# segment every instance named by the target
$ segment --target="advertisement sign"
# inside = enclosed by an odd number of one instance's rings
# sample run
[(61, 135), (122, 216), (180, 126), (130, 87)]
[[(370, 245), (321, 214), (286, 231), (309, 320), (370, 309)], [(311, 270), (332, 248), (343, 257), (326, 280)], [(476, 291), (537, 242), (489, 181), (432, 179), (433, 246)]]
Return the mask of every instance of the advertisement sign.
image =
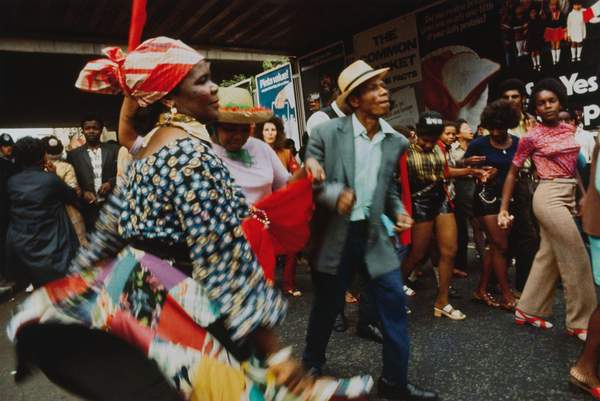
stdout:
[(419, 43), (423, 81), (420, 89), (425, 109), (438, 111), (447, 119), (454, 120), (463, 118), (471, 124), (473, 129), (479, 124), (480, 116), (490, 97), (490, 87), (501, 68), (503, 55), (501, 47), (501, 36), (498, 26), (498, 12), (494, 0), (469, 0), (465, 1), (446, 1), (418, 12), (416, 18), (419, 34)]
[(390, 72), (385, 80), (389, 90), (393, 92), (398, 89), (421, 80), (421, 68), (419, 56), (419, 44), (417, 38), (417, 27), (414, 14), (409, 14), (377, 26), (354, 36), (354, 50), (358, 59), (362, 59), (375, 68), (390, 67)]
[(394, 127), (400, 126), (405, 127), (412, 125), (414, 126), (418, 120), (419, 112), (418, 104), (414, 87), (412, 86), (408, 86), (403, 88), (402, 88), (391, 94), (391, 106), (390, 113), (385, 118), (388, 123)]
[(569, 97), (569, 106), (582, 114), (581, 121), (587, 128), (600, 126), (600, 94), (598, 78), (600, 63), (600, 55), (598, 51), (600, 44), (600, 0), (585, 0), (575, 3), (568, 0), (556, 0), (541, 3), (521, 0), (508, 3), (500, 9), (500, 25), (502, 33), (505, 67), (502, 78), (516, 77), (524, 81), (529, 93), (536, 81), (548, 77), (556, 78), (564, 84)]
[(313, 113), (324, 107), (328, 106), (336, 99), (339, 94), (339, 90), (337, 84), (337, 78), (345, 66), (345, 52), (343, 42), (338, 42), (297, 59), (299, 68), (303, 100), (306, 119)]
[(297, 112), (292, 75), (291, 65), (288, 63), (260, 74), (255, 77), (258, 103), (262, 106), (273, 110), (274, 115), (282, 119), (284, 125), (286, 136), (293, 139), (297, 145), (300, 143), (300, 139), (297, 118)]

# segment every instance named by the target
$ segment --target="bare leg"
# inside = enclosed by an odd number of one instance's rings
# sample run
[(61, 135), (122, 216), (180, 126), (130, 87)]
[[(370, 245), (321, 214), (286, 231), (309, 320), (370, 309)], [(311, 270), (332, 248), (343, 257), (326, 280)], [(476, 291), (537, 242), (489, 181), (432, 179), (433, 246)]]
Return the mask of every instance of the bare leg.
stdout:
[[(482, 272), (478, 286), (477, 292), (481, 295), (487, 293), (487, 291), (492, 270), (493, 270), (492, 265), (492, 253), (491, 248), (485, 251), (483, 258), (482, 268)], [(483, 218), (479, 218), (479, 221), (482, 227), (484, 222), (482, 222)]]
[(600, 351), (600, 306), (596, 308), (589, 321), (588, 335), (582, 352), (574, 367), (577, 372), (587, 378), (587, 384), (593, 387), (600, 386), (600, 380), (598, 377), (597, 373)]
[(429, 249), (429, 245), (431, 240), (433, 227), (433, 221), (423, 222), (415, 223), (412, 228), (412, 243), (410, 251), (408, 255), (404, 260), (402, 264), (402, 268), (405, 279), (407, 278), (417, 265), (418, 263), (422, 261)]
[(457, 250), (457, 230), (455, 218), (453, 213), (445, 213), (437, 216), (435, 222), (436, 236), (440, 255), (439, 266), (439, 283), (438, 294), (435, 303), (435, 307), (442, 308), (449, 303), (448, 297), (448, 293), (453, 273), (454, 260)]
[(471, 221), (473, 232), (473, 237), (476, 249), (479, 255), (483, 258), (485, 251), (485, 239), (479, 222), (477, 219), (473, 218)]
[(492, 256), (492, 266), (499, 283), (503, 296), (505, 305), (514, 305), (515, 299), (511, 292), (508, 280), (508, 264), (507, 260), (508, 240), (509, 231), (500, 229), (497, 224), (497, 215), (482, 216), (482, 224), (488, 236), (488, 239), (490, 243), (490, 249)]

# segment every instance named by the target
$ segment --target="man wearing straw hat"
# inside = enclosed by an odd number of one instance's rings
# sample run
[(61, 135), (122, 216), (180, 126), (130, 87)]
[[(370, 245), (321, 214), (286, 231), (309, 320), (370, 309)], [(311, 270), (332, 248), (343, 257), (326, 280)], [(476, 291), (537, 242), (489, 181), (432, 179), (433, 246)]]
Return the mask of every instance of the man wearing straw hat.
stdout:
[(438, 400), (435, 393), (423, 390), (407, 382), (409, 344), (402, 277), (399, 267), (400, 262), (385, 226), (388, 221), (397, 233), (410, 228), (413, 221), (406, 213), (399, 195), (397, 173), (400, 159), (409, 142), (382, 119), (390, 110), (389, 94), (383, 81), (390, 68), (375, 70), (362, 60), (358, 60), (342, 71), (338, 79), (341, 94), (338, 99), (350, 107), (353, 113), (346, 117), (333, 119), (314, 128), (308, 144), (307, 156), (316, 159), (324, 168), (324, 180), (315, 190), (316, 206), (310, 253), (315, 293), (307, 334), (303, 360), (305, 367), (318, 376), (325, 361), (325, 352), (336, 316), (342, 308), (350, 274), (355, 269), (365, 278), (369, 294), (376, 306), (383, 329), (383, 371), (378, 383), (379, 397), (392, 400)]

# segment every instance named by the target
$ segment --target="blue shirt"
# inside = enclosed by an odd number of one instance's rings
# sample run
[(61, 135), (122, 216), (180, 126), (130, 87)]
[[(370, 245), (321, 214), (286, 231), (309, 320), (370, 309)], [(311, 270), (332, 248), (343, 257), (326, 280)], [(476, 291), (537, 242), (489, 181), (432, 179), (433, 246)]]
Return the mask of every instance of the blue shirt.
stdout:
[(378, 173), (381, 165), (382, 149), (382, 143), (386, 133), (391, 133), (395, 132), (391, 126), (383, 119), (379, 119), (380, 129), (371, 139), (368, 137), (366, 129), (360, 122), (354, 113), (352, 119), (354, 139), (355, 159), (355, 173), (354, 188), (356, 196), (356, 201), (350, 217), (350, 221), (356, 221), (363, 220), (368, 218), (373, 196), (378, 180)]
[(470, 143), (464, 156), (466, 158), (473, 156), (485, 156), (487, 160), (481, 165), (486, 166), (490, 166), (498, 169), (498, 173), (495, 179), (496, 188), (501, 192), (513, 158), (518, 146), (519, 138), (514, 135), (510, 135), (512, 139), (512, 143), (510, 147), (506, 149), (497, 149), (490, 144), (491, 136), (486, 136), (477, 138)]

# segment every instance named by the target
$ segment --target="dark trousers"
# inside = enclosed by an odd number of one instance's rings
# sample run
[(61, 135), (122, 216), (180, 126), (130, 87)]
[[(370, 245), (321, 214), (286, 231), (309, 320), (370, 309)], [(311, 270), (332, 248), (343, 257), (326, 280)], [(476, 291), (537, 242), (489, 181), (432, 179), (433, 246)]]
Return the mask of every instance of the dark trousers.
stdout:
[(533, 212), (533, 195), (536, 185), (535, 181), (529, 175), (522, 175), (516, 182), (513, 195), (514, 201), (514, 221), (509, 240), (509, 248), (516, 261), (515, 270), (515, 286), (517, 290), (522, 291), (529, 275), (534, 258), (539, 248), (540, 242), (538, 225)]
[(468, 241), (469, 243), (468, 227), (473, 216), (473, 199), (475, 188), (474, 180), (470, 178), (460, 178), (455, 181), (455, 197), (454, 201), (455, 207), (455, 216), (457, 227), (457, 251), (455, 259), (455, 266), (464, 270), (468, 268)]
[(409, 352), (408, 326), (401, 273), (399, 268), (374, 279), (369, 277), (365, 263), (365, 255), (367, 240), (367, 222), (351, 222), (337, 275), (313, 272), (313, 280), (315, 292), (306, 338), (306, 346), (303, 357), (304, 365), (308, 368), (315, 367), (319, 368), (326, 362), (325, 354), (336, 316), (342, 311), (344, 304), (344, 294), (348, 287), (349, 280), (353, 267), (365, 280), (365, 291), (376, 310), (383, 334), (383, 377), (400, 386), (405, 386), (407, 382), (407, 371)]
[(89, 204), (82, 205), (81, 210), (82, 215), (87, 233), (91, 232), (95, 230), (95, 224), (99, 216), (100, 211), (105, 202), (101, 202), (103, 203), (98, 203), (89, 205)]

